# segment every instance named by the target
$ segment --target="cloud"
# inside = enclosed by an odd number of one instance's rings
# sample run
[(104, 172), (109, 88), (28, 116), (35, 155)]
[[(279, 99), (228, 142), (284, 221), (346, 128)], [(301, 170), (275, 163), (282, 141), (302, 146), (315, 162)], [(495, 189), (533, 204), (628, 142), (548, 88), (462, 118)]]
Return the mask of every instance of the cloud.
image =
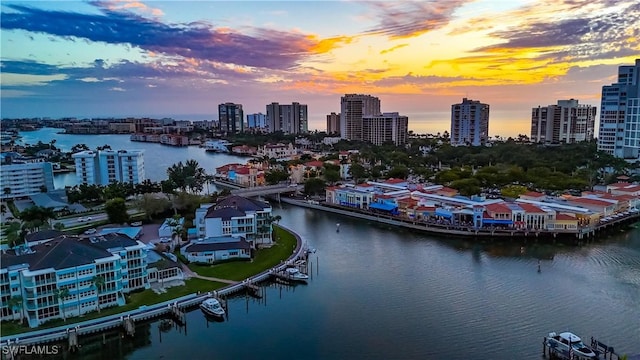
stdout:
[(389, 53), (398, 49), (408, 46), (408, 44), (401, 44), (397, 45), (387, 49), (385, 49), (381, 51), (380, 52), (381, 55), (387, 53)]
[[(127, 44), (155, 53), (225, 63), (262, 68), (277, 69), (294, 69), (302, 59), (308, 56), (328, 51), (342, 41), (348, 41), (347, 37), (321, 40), (314, 36), (297, 32), (288, 32), (266, 29), (256, 29), (256, 36), (247, 35), (227, 29), (216, 28), (212, 25), (204, 22), (169, 24), (130, 13), (100, 8), (104, 15), (86, 14), (38, 9), (19, 5), (5, 5), (14, 11), (2, 13), (1, 29), (17, 29), (63, 37), (69, 39), (81, 39), (112, 44)], [(105, 3), (95, 3), (101, 5)]]
[(434, 0), (430, 1), (410, 2), (389, 2), (373, 1), (366, 3), (372, 6), (377, 14), (376, 18), (380, 20), (379, 24), (369, 30), (368, 34), (379, 34), (388, 36), (392, 38), (404, 38), (416, 36), (445, 26), (451, 21), (454, 11), (470, 0), (448, 0), (444, 1)]
[(124, 10), (135, 10), (144, 13), (148, 13), (154, 16), (162, 16), (164, 15), (163, 11), (157, 8), (152, 8), (141, 2), (134, 0), (112, 0), (108, 1), (96, 1), (90, 2), (96, 6), (105, 8), (113, 11)]

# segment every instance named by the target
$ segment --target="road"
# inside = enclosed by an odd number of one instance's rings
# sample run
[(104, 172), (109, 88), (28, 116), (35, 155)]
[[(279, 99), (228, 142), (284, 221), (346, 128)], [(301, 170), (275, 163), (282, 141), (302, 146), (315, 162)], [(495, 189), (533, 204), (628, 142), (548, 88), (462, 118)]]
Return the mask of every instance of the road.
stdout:
[[(108, 219), (107, 213), (95, 213), (97, 214), (84, 215), (80, 215), (75, 217), (60, 219), (55, 219), (51, 220), (51, 224), (55, 224), (59, 222), (63, 224), (65, 228), (69, 228), (81, 225), (86, 225), (104, 221)], [(136, 209), (130, 209), (126, 211), (130, 215), (135, 214), (140, 211)], [(77, 219), (86, 218), (91, 217), (91, 221), (82, 222)]]

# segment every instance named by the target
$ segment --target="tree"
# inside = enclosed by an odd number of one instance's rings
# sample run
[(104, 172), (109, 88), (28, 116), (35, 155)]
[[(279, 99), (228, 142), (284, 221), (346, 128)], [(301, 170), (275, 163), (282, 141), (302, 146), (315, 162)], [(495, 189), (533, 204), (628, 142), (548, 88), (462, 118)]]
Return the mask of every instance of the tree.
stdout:
[(11, 194), (12, 193), (12, 189), (9, 187), (4, 187), (3, 190), (4, 195), (8, 195), (7, 196)]
[(120, 224), (128, 222), (129, 218), (127, 211), (125, 200), (122, 198), (115, 198), (106, 202), (104, 209), (108, 216), (108, 218), (111, 223)]
[(90, 149), (86, 144), (82, 143), (83, 144), (77, 144), (73, 146), (72, 145), (71, 152), (74, 153), (75, 153), (83, 151), (89, 151)]
[(69, 297), (70, 294), (68, 288), (64, 287), (66, 288), (57, 288), (55, 291), (56, 297), (57, 297), (60, 304), (59, 306), (61, 307), (63, 314), (63, 318), (66, 323), (66, 314), (64, 308), (65, 308), (64, 303), (64, 299), (68, 297)]
[(56, 222), (53, 227), (54, 227), (55, 230), (62, 231), (65, 227), (65, 225), (64, 224), (60, 222)]
[(323, 173), (324, 178), (328, 183), (333, 184), (340, 180), (340, 175), (338, 171), (332, 169), (330, 170), (325, 170), (324, 175)]
[(98, 297), (98, 304), (97, 306), (99, 314), (101, 310), (100, 305), (99, 297), (102, 290), (105, 285), (106, 282), (104, 277), (100, 275), (97, 275), (92, 278), (92, 282), (94, 286), (96, 289)]
[(30, 223), (38, 228), (46, 223), (48, 225), (49, 220), (55, 217), (55, 213), (52, 208), (47, 208), (39, 206), (33, 206), (26, 209), (21, 212), (19, 217), (25, 222)]
[(150, 221), (154, 215), (162, 213), (169, 209), (172, 206), (169, 200), (163, 193), (158, 196), (149, 193), (145, 193), (139, 197), (136, 203), (137, 207), (145, 212)]
[(23, 322), (24, 318), (25, 318), (23, 310), (23, 297), (20, 295), (15, 295), (17, 296), (12, 296), (8, 301), (8, 305), (14, 312), (19, 309), (20, 313), (21, 317), (20, 316), (20, 321)]
[(20, 235), (21, 225), (19, 222), (15, 221), (14, 222), (10, 222), (5, 230), (6, 238), (9, 243), (12, 247), (16, 246), (20, 241), (21, 243)]
[(324, 180), (317, 178), (313, 178), (306, 180), (304, 184), (304, 191), (305, 193), (310, 195), (315, 194), (317, 194), (323, 191), (326, 185)]
[(349, 171), (349, 172), (353, 179), (356, 184), (357, 184), (359, 180), (364, 178), (366, 171), (364, 167), (360, 164), (359, 163), (355, 163), (350, 166)]

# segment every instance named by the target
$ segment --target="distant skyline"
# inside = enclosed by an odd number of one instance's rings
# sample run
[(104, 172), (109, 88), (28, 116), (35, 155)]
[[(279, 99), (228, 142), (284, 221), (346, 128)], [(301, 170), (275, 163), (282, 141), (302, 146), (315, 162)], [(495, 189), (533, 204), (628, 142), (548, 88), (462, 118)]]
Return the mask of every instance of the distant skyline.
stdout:
[(409, 117), (409, 129), (420, 133), (449, 131), (451, 105), (467, 97), (490, 105), (489, 135), (516, 136), (520, 133), (530, 135), (531, 107), (553, 105), (559, 100), (573, 98), (600, 109), (601, 87), (615, 82), (619, 65), (631, 65), (640, 55), (640, 2), (633, 0), (513, 0), (378, 1), (146, 1), (79, 1), (3, 1), (1, 5), (1, 117), (171, 117), (178, 120), (217, 119), (217, 104), (228, 102), (242, 103), (245, 114), (263, 112), (269, 102), (308, 104), (310, 130), (326, 130), (326, 114), (340, 111), (340, 97), (348, 93), (362, 93), (380, 97), (382, 112), (396, 111)]

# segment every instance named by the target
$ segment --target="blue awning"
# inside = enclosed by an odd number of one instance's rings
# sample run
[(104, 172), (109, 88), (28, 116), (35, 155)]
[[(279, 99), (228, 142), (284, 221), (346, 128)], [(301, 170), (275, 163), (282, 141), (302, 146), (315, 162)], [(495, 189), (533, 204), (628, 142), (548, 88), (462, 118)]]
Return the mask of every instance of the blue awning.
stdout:
[(452, 213), (444, 210), (438, 209), (436, 209), (435, 214), (435, 216), (439, 216), (443, 217), (448, 218), (452, 217)]
[(505, 224), (509, 225), (514, 223), (513, 222), (512, 220), (502, 219), (483, 219), (483, 224)]
[(380, 210), (389, 211), (391, 211), (397, 208), (397, 206), (393, 204), (385, 203), (381, 203), (375, 202), (369, 204), (369, 208)]

